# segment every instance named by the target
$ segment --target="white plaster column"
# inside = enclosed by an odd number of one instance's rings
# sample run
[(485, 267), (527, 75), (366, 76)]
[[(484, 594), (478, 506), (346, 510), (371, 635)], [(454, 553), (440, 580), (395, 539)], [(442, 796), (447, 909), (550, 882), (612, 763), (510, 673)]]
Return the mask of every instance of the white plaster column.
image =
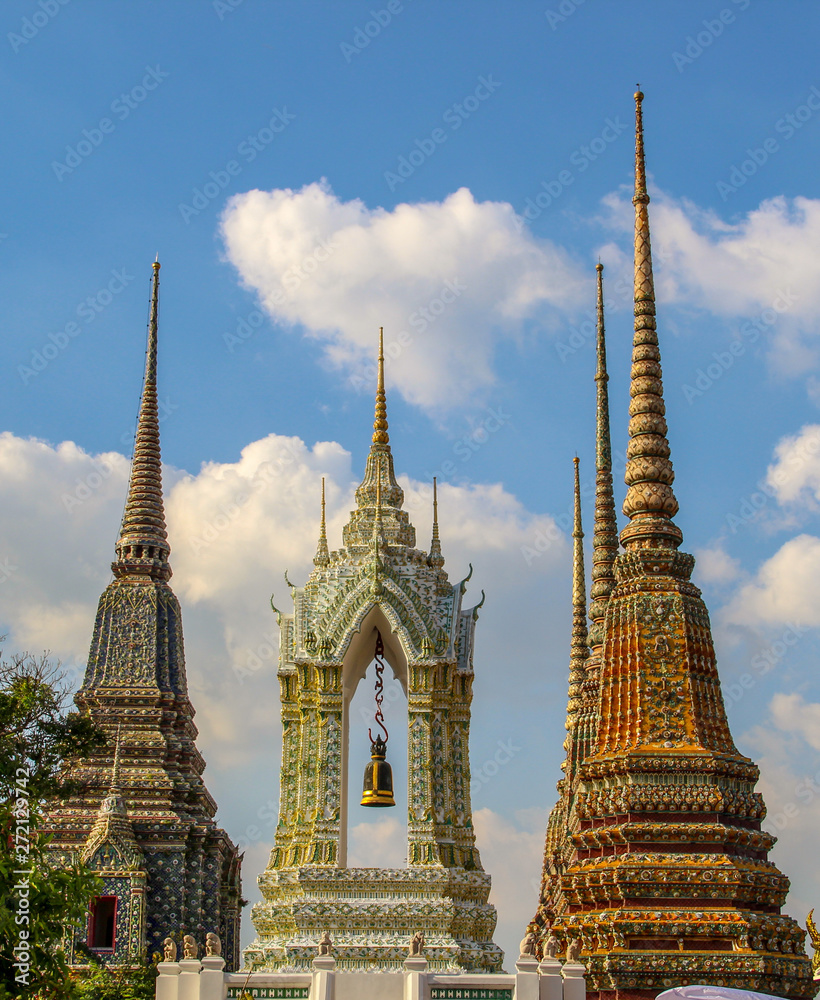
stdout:
[(516, 962), (515, 1000), (539, 1000), (539, 986), (538, 961), (531, 955), (521, 954)]
[(180, 965), (176, 962), (160, 962), (157, 967), (158, 969), (158, 975), (155, 995), (157, 1000), (178, 1000), (178, 994), (180, 970)]
[(539, 973), (539, 1000), (563, 1000), (563, 981), (561, 971), (561, 962), (555, 958), (545, 957), (541, 962), (538, 969)]
[(563, 1000), (586, 1000), (585, 968), (582, 964), (573, 962), (565, 962), (562, 969), (563, 985)]
[(404, 962), (404, 1000), (425, 1000), (427, 993), (426, 986), (428, 966), (427, 959), (422, 956), (409, 956)]
[(331, 955), (318, 955), (313, 960), (312, 982), (310, 996), (310, 1000), (334, 1000), (335, 994), (335, 973), (336, 959)]
[(178, 1000), (200, 1000), (200, 980), (201, 962), (197, 959), (183, 959), (179, 964), (180, 972), (178, 994)]
[(202, 969), (200, 976), (200, 1000), (222, 1000), (223, 994), (225, 959), (218, 955), (205, 955), (201, 961)]

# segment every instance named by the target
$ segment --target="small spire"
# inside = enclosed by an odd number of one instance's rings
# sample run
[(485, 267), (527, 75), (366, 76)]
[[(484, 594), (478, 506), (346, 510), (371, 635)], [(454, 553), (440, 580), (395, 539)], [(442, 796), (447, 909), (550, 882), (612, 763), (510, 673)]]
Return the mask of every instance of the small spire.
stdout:
[(639, 91), (635, 93), (636, 109), (636, 141), (635, 184), (634, 313), (635, 317), (629, 411), (630, 415), (625, 480), (628, 487), (623, 509), (630, 522), (620, 534), (623, 546), (678, 548), (683, 534), (671, 519), (679, 509), (672, 487), (674, 476), (667, 437), (660, 357), (655, 316), (655, 297), (652, 267), (643, 132), (642, 113), (643, 94)]
[(437, 568), (443, 567), (444, 561), (441, 549), (439, 530), (438, 517), (437, 486), (437, 477), (433, 477), (433, 519), (432, 536), (430, 552), (428, 559), (429, 564)]
[(383, 327), (379, 328), (378, 372), (376, 398), (375, 403), (374, 429), (372, 440), (373, 444), (388, 444), (389, 440), (384, 375)]
[(323, 476), (321, 482), (321, 514), (320, 535), (314, 562), (315, 566), (326, 566), (329, 561), (329, 553), (326, 530), (326, 508), (325, 485), (325, 477)]
[(137, 425), (128, 494), (119, 537), (116, 547), (117, 559), (111, 566), (117, 578), (128, 577), (135, 578), (148, 577), (155, 580), (168, 580), (172, 574), (168, 559), (170, 551), (167, 536), (162, 495), (162, 483), (157, 388), (158, 294), (160, 265), (157, 260), (152, 266), (152, 290), (144, 383)]
[(574, 520), (573, 533), (572, 628), (569, 663), (569, 682), (567, 716), (565, 725), (568, 734), (565, 746), (567, 752), (565, 761), (562, 767), (571, 787), (577, 767), (582, 762), (584, 751), (582, 727), (577, 726), (582, 708), (582, 690), (586, 674), (586, 664), (589, 654), (586, 607), (586, 598), (580, 489), (579, 460), (577, 455), (574, 460)]
[(613, 489), (610, 428), (604, 314), (603, 275), (604, 266), (599, 262), (596, 267), (597, 277), (597, 362), (595, 378), (596, 390), (596, 482), (593, 542), (591, 600), (589, 614), (592, 624), (590, 631), (590, 646), (594, 651), (603, 643), (603, 625), (607, 602), (615, 583), (614, 563), (618, 552), (618, 536)]

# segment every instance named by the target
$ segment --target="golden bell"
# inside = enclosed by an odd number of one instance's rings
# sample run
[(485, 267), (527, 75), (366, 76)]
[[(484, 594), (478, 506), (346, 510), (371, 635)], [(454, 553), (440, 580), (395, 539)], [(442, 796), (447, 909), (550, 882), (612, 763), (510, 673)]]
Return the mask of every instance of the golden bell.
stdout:
[(362, 799), (360, 805), (368, 807), (385, 807), (394, 806), (392, 771), (390, 764), (385, 760), (386, 752), (386, 743), (378, 735), (376, 739), (371, 745), (371, 760), (366, 766), (364, 776)]

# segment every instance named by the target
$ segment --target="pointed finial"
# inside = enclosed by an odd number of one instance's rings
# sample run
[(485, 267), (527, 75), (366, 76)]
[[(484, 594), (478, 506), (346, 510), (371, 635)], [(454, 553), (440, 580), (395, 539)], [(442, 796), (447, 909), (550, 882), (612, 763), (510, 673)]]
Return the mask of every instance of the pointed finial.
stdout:
[(326, 509), (325, 486), (325, 477), (323, 476), (321, 482), (321, 512), (320, 535), (314, 562), (315, 566), (324, 566), (328, 564), (329, 560), (329, 553), (326, 530)]
[(573, 610), (579, 609), (583, 611), (584, 630), (586, 634), (586, 600), (582, 542), (584, 535), (582, 528), (579, 465), (579, 459), (577, 454), (574, 459), (574, 522), (572, 536), (574, 540), (573, 595)]
[(603, 272), (605, 267), (599, 262), (597, 266), (597, 330), (596, 353), (596, 482), (592, 577), (589, 614), (592, 623), (589, 636), (590, 646), (595, 650), (603, 642), (603, 625), (607, 602), (615, 582), (614, 564), (618, 551), (618, 537), (612, 478), (611, 444), (604, 315)]
[(437, 486), (437, 477), (433, 477), (433, 519), (432, 536), (430, 552), (428, 559), (429, 564), (438, 568), (444, 565), (444, 560), (441, 549), (439, 530), (438, 517)]
[(671, 521), (679, 507), (672, 488), (674, 476), (667, 437), (661, 367), (655, 316), (655, 299), (651, 253), (642, 115), (643, 94), (639, 91), (635, 94), (636, 111), (635, 193), (634, 302), (635, 319), (631, 376), (629, 438), (625, 479), (628, 488), (623, 510), (631, 520), (620, 536), (624, 546), (677, 548), (683, 538), (680, 529)]
[(152, 288), (144, 383), (137, 425), (128, 494), (119, 537), (116, 547), (117, 559), (111, 566), (117, 577), (149, 577), (155, 580), (168, 580), (172, 574), (168, 559), (170, 548), (168, 544), (163, 504), (157, 385), (158, 297), (160, 264), (157, 260), (152, 266)]
[(377, 387), (375, 408), (374, 429), (372, 440), (375, 444), (389, 444), (384, 372), (383, 326), (379, 328), (379, 346)]

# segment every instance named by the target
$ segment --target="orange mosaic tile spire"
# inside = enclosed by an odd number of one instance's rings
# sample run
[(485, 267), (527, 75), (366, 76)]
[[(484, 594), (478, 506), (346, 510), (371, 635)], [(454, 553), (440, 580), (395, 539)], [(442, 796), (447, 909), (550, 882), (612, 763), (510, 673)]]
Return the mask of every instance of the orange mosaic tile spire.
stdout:
[(733, 744), (722, 699), (708, 613), (699, 591), (690, 581), (695, 559), (678, 549), (681, 541), (666, 425), (652, 270), (642, 122), (643, 93), (636, 93), (635, 262), (635, 313), (624, 512), (629, 519), (619, 538), (625, 550), (611, 561), (613, 516), (596, 503), (596, 526), (601, 523), (596, 582), (604, 584), (593, 595), (592, 661), (600, 656), (597, 680), (585, 693), (597, 691), (596, 736), (577, 769), (577, 779), (563, 788), (564, 834), (552, 859), (546, 858), (539, 915), (543, 941), (552, 932), (564, 947), (579, 941), (589, 994), (600, 1000), (649, 1000), (670, 985), (711, 984), (798, 998), (812, 998), (817, 990), (803, 946), (806, 932), (782, 912), (790, 881), (767, 858), (776, 839), (760, 828), (767, 809), (755, 786), (760, 771)]

